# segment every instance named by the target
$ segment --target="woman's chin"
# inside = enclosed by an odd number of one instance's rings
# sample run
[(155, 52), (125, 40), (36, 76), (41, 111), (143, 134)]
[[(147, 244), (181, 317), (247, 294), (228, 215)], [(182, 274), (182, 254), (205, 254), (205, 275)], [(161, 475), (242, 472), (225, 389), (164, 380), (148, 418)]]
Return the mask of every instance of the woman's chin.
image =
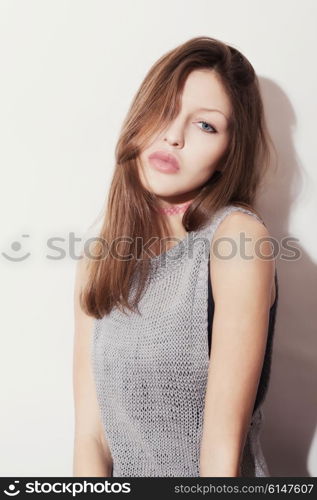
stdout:
[(175, 189), (175, 183), (172, 183), (169, 179), (165, 179), (159, 182), (148, 179), (145, 183), (142, 179), (142, 184), (145, 189), (159, 197), (174, 197), (183, 193), (186, 192), (186, 189)]
[(146, 187), (147, 190), (152, 193), (156, 196), (161, 198), (164, 199), (173, 198), (181, 195), (182, 193), (183, 192), (176, 191), (170, 187), (166, 186), (165, 187), (161, 186), (153, 186), (149, 187)]

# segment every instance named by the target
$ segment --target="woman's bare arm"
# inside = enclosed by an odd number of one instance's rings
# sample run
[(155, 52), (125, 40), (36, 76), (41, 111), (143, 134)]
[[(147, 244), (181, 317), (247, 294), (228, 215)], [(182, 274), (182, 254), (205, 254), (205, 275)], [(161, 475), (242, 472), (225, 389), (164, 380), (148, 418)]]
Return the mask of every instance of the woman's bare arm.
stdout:
[(75, 416), (74, 454), (73, 455), (73, 477), (110, 477), (112, 474), (112, 459), (109, 447), (106, 441), (103, 430), (92, 371), (90, 355), (90, 350), (94, 318), (84, 313), (79, 303), (79, 294), (86, 280), (86, 262), (84, 257), (77, 263), (74, 296), (74, 310), (75, 324), (74, 339), (73, 362), (73, 381)]
[[(215, 307), (212, 330), (212, 342), (205, 405), (203, 431), (200, 454), (200, 476), (214, 477), (239, 476), (241, 471), (241, 459), (246, 437), (249, 427), (265, 354), (269, 316), (275, 272), (274, 257), (269, 260), (261, 259), (255, 252), (255, 242), (260, 238), (269, 236), (266, 227), (252, 216), (240, 212), (236, 212), (226, 217), (218, 227), (214, 237), (214, 241), (220, 237), (230, 237), (232, 243), (224, 241), (210, 253), (210, 270)], [(272, 246), (266, 240), (261, 246), (261, 254), (268, 256), (272, 254)], [(245, 259), (241, 252), (240, 233), (251, 239), (245, 242)], [(234, 243), (238, 250), (231, 257)], [(231, 255), (225, 259), (220, 257)]]

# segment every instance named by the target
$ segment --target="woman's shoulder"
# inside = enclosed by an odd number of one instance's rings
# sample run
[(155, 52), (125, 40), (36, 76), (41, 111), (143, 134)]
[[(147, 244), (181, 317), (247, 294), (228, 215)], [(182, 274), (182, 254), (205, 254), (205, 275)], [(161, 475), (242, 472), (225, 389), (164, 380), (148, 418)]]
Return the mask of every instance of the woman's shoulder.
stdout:
[(238, 292), (242, 283), (248, 283), (248, 287), (256, 286), (256, 282), (266, 283), (271, 292), (271, 304), (275, 296), (275, 287), (274, 283), (275, 265), (274, 250), (269, 232), (261, 217), (254, 210), (241, 208), (242, 209), (229, 210), (225, 210), (221, 213), (225, 215), (213, 234), (210, 256), (211, 267), (213, 271), (212, 285), (216, 295), (218, 288), (225, 287), (226, 291), (230, 288)]
[(226, 268), (232, 275), (236, 272), (245, 272), (253, 267), (253, 274), (259, 277), (262, 272), (264, 276), (270, 274), (274, 275), (275, 267), (274, 246), (272, 246), (272, 238), (267, 227), (264, 223), (260, 215), (252, 208), (246, 208), (234, 205), (226, 206), (221, 212), (220, 222), (215, 229), (213, 236), (210, 257), (214, 272), (217, 266), (221, 267), (222, 273)]
[(257, 237), (270, 236), (269, 231), (261, 215), (251, 206), (244, 206), (236, 204), (231, 204), (223, 207), (216, 212), (215, 223), (216, 221), (214, 236), (238, 236), (242, 230), (242, 232), (246, 231), (249, 237)]

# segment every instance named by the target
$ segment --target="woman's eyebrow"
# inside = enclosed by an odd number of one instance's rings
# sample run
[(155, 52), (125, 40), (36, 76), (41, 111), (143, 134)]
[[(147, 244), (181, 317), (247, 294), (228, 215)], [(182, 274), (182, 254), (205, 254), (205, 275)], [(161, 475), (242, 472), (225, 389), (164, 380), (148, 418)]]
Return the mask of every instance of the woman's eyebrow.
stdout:
[(218, 112), (222, 114), (226, 119), (227, 121), (228, 119), (225, 114), (221, 111), (217, 109), (213, 108), (199, 107), (201, 108), (197, 108), (196, 111), (200, 111), (204, 110), (202, 111)]

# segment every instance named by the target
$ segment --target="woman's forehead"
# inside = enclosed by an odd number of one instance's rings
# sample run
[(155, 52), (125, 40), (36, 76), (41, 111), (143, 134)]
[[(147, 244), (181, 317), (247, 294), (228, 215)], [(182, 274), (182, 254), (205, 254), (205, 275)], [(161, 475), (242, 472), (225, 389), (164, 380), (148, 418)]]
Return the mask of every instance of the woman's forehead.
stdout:
[(214, 70), (193, 70), (188, 76), (185, 82), (181, 97), (181, 103), (182, 107), (193, 111), (205, 109), (214, 110), (205, 112), (220, 112), (228, 119), (231, 113), (231, 103), (223, 84), (217, 74)]

